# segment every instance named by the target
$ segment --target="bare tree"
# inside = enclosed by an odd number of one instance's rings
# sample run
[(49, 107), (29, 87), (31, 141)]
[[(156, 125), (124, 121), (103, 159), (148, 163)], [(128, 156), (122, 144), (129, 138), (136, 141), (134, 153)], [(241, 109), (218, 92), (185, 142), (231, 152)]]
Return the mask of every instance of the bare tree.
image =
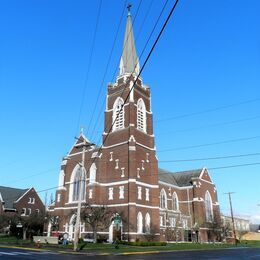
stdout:
[(51, 231), (58, 231), (59, 229), (59, 216), (52, 216), (48, 215), (46, 218), (48, 219), (48, 221), (51, 225)]
[(22, 228), (23, 239), (26, 240), (29, 234), (30, 237), (37, 234), (38, 235), (42, 233), (44, 228), (44, 224), (46, 223), (47, 219), (45, 214), (46, 213), (42, 214), (35, 213), (27, 216), (19, 216), (15, 215), (7, 217), (6, 221), (5, 219), (5, 224), (7, 221), (10, 228), (10, 232), (16, 236), (19, 232), (17, 228)]
[[(167, 241), (175, 241), (177, 243), (181, 238), (181, 229), (178, 227), (181, 221), (181, 216), (179, 215), (177, 216), (172, 216), (168, 217), (166, 222), (165, 237)], [(175, 223), (170, 223), (170, 219), (173, 218), (175, 219)]]
[(144, 238), (149, 242), (154, 241), (157, 235), (155, 234), (158, 233), (158, 228), (157, 228), (153, 225), (151, 225), (150, 230), (145, 233), (144, 234)]
[(227, 237), (228, 238), (231, 237), (232, 230), (230, 222), (228, 222), (224, 224), (222, 220), (221, 226), (222, 236), (225, 241)]
[(241, 243), (241, 241), (244, 235), (248, 233), (248, 231), (242, 230), (237, 230), (238, 238)]
[(84, 209), (83, 209), (81, 214), (81, 218), (86, 224), (90, 226), (93, 232), (93, 236), (94, 242), (95, 244), (97, 241), (97, 230), (101, 231), (107, 229), (110, 225), (111, 223), (112, 213), (107, 207), (103, 206), (94, 206), (87, 204)]
[(210, 223), (207, 223), (207, 225), (209, 229), (208, 235), (210, 240), (212, 240), (212, 242), (221, 241), (221, 230), (222, 232), (221, 226), (221, 222), (217, 220), (214, 221)]

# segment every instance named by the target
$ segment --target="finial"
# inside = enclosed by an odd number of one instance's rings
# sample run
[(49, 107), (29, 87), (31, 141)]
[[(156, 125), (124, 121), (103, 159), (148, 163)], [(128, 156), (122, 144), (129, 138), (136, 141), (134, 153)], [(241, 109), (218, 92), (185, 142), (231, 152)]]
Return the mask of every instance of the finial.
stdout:
[(131, 15), (130, 10), (132, 6), (130, 3), (129, 3), (127, 7), (128, 11), (128, 16)]

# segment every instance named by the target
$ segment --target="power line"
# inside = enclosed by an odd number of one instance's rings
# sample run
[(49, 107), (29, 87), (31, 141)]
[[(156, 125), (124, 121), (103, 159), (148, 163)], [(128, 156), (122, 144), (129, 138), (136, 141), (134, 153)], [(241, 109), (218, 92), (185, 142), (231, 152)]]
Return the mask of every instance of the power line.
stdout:
[[(229, 121), (213, 124), (206, 125), (197, 127), (183, 129), (177, 130), (172, 130), (165, 132), (159, 132), (155, 134), (157, 135), (165, 135), (175, 133), (181, 133), (186, 132), (203, 129), (228, 125), (244, 122), (245, 122), (258, 119), (260, 118), (260, 115), (257, 115), (257, 116), (246, 118), (239, 119), (237, 120)], [(94, 133), (102, 133), (102, 131), (97, 131)]]
[[(167, 160), (158, 160), (156, 163), (155, 161), (156, 165), (158, 161), (158, 163), (163, 163), (180, 162), (189, 162), (200, 161), (217, 160), (227, 159), (238, 158), (255, 156), (259, 156), (260, 154), (260, 153), (248, 153), (246, 154), (231, 155), (223, 156), (208, 157), (198, 158), (189, 158), (185, 159)], [(101, 159), (100, 158), (99, 163), (107, 163), (107, 160), (103, 160)], [(128, 162), (128, 160), (120, 160), (120, 163), (124, 163)], [(78, 161), (71, 159), (69, 160), (72, 161), (76, 163), (78, 163)], [(91, 158), (90, 160), (86, 160), (86, 162), (92, 162)], [(152, 162), (148, 162), (151, 164), (152, 164)]]
[[(23, 178), (12, 180), (9, 183), (13, 183), (11, 184), (21, 181), (37, 176), (45, 174), (51, 172), (58, 170), (60, 169), (58, 168), (53, 168), (48, 170), (42, 171), (41, 172), (31, 175), (27, 176)], [(8, 183), (4, 183), (5, 185), (8, 184)]]
[(217, 107), (200, 111), (196, 112), (189, 113), (175, 116), (163, 119), (157, 120), (155, 120), (156, 123), (161, 122), (163, 122), (171, 120), (180, 119), (184, 118), (198, 115), (207, 113), (214, 112), (220, 110), (226, 109), (232, 107), (238, 106), (246, 104), (260, 101), (260, 98), (254, 98), (256, 99), (252, 99), (236, 103), (235, 103), (228, 105)]
[[(126, 98), (124, 102), (124, 106), (132, 90), (136, 83), (136, 82), (144, 68), (152, 53), (159, 39), (173, 12), (178, 2), (178, 0), (176, 0), (176, 1), (167, 18), (151, 49), (135, 81)], [(239, 167), (252, 165), (256, 165), (260, 164), (259, 162), (255, 163), (247, 164), (233, 165), (219, 167), (211, 168), (209, 169), (221, 169), (233, 167)], [(236, 139), (225, 141), (214, 143), (214, 144), (218, 144), (223, 143), (240, 141), (244, 140), (248, 140), (258, 138), (260, 137), (258, 136), (255, 137), (245, 138)], [(104, 140), (104, 144), (105, 142), (112, 130), (112, 128), (116, 120), (116, 118), (109, 130), (107, 135)], [(212, 144), (203, 144), (205, 145), (193, 146), (189, 146), (192, 147), (198, 147), (212, 145)], [(44, 192), (48, 190), (57, 188), (57, 186), (52, 188), (42, 190), (42, 191), (39, 192)], [(96, 158), (95, 159), (94, 157), (93, 162), (95, 162)], [(88, 171), (86, 172), (89, 172), (89, 168)], [(118, 115), (120, 113), (119, 111)], [(101, 148), (98, 149), (101, 150)], [(121, 110), (123, 107), (122, 105), (122, 107)]]
[[(113, 127), (117, 120), (130, 95), (136, 84), (136, 83), (145, 67), (151, 55), (161, 36), (172, 14), (176, 7), (179, 0), (176, 0), (161, 29), (159, 33), (156, 38), (156, 39), (151, 48), (140, 70), (136, 78), (133, 83), (133, 85), (130, 89), (125, 99), (123, 104), (117, 114), (116, 117), (112, 123), (112, 124), (107, 134), (104, 139), (103, 143), (104, 145), (109, 135), (112, 131)], [(131, 78), (130, 77), (126, 85), (125, 83), (125, 88), (129, 83)], [(137, 65), (137, 62), (132, 73), (130, 74), (132, 75)], [(148, 42), (147, 40), (146, 44)]]
[[(105, 99), (104, 98), (101, 106), (101, 109), (99, 110), (97, 120), (96, 118), (95, 123), (93, 129), (91, 133), (91, 139), (96, 128), (97, 124), (99, 121), (101, 115), (103, 111), (103, 108), (105, 103)], [(136, 18), (138, 15), (139, 11), (142, 1), (143, 0), (140, 0), (138, 5), (136, 13), (133, 20), (133, 25), (134, 25)], [(118, 65), (116, 67), (113, 75), (111, 81), (112, 82), (118, 70)], [(130, 35), (133, 29), (133, 26), (127, 35), (127, 40)], [(91, 118), (93, 119), (94, 114), (95, 110), (93, 110)], [(125, 48), (125, 43), (124, 43), (122, 52), (122, 54)], [(119, 59), (119, 60), (117, 64), (118, 64), (120, 63), (121, 55)], [(102, 88), (100, 86), (100, 91), (98, 92), (101, 92)], [(100, 96), (100, 95), (101, 94), (97, 95)], [(90, 123), (89, 126), (91, 123), (90, 121)]]
[(83, 105), (85, 98), (85, 94), (88, 83), (90, 69), (92, 64), (92, 60), (93, 54), (96, 38), (97, 30), (100, 16), (102, 3), (102, 0), (99, 1), (98, 12), (95, 26), (93, 39), (91, 47), (89, 59), (86, 76), (84, 85), (83, 86), (82, 94), (81, 96), (81, 100), (79, 114), (77, 124), (76, 134), (78, 131), (78, 130), (80, 122), (83, 106)]
[[(218, 170), (231, 168), (244, 167), (259, 165), (260, 165), (260, 162), (255, 162), (251, 163), (240, 164), (232, 165), (228, 165), (224, 166), (214, 167), (206, 168), (209, 170)], [(56, 186), (48, 188), (47, 188), (37, 191), (37, 193), (40, 193), (64, 187), (64, 186), (74, 184), (83, 180), (78, 180), (80, 181), (69, 182), (71, 183), (65, 183), (64, 185)], [(171, 174), (173, 175), (177, 172), (166, 172), (164, 173), (159, 173), (159, 175), (167, 175)], [(122, 180), (122, 177), (117, 177), (119, 178), (114, 178), (114, 182)], [(158, 174), (152, 173), (145, 177), (147, 177), (156, 175)], [(124, 178), (123, 180), (125, 180)]]
[[(222, 156), (209, 157), (199, 158), (189, 158), (185, 159), (167, 160), (159, 160), (158, 163), (163, 163), (182, 162), (187, 162), (202, 161), (226, 159), (236, 158), (247, 157), (256, 156), (260, 155), (260, 153), (249, 153), (245, 154), (232, 155)], [(24, 177), (19, 179), (12, 180), (12, 184), (13, 183), (31, 178), (32, 177), (34, 177), (48, 173), (52, 171), (56, 171), (60, 169), (58, 168), (53, 168), (42, 172), (27, 176)], [(99, 163), (107, 163), (107, 161), (105, 160), (101, 160), (100, 158)], [(69, 160), (76, 163), (78, 163), (78, 161), (71, 159)], [(91, 158), (90, 160), (84, 160), (87, 162), (92, 162)], [(122, 161), (121, 159), (120, 163), (125, 163), (128, 161)], [(150, 164), (152, 164), (151, 161)]]
[(257, 162), (253, 163), (241, 164), (233, 165), (223, 166), (217, 167), (213, 167), (207, 169), (211, 170), (225, 169), (232, 168), (242, 167), (249, 166), (260, 165), (260, 162)]
[[(161, 17), (167, 5), (168, 1), (169, 0), (166, 0), (156, 21), (151, 32), (150, 33), (148, 38), (145, 44), (139, 57), (140, 57), (141, 60), (141, 56), (142, 57), (147, 46), (155, 29), (156, 28)], [(93, 130), (92, 133), (92, 135), (94, 131), (96, 127), (96, 126), (100, 119), (100, 117), (102, 113), (105, 102), (105, 99), (104, 99), (97, 119)], [(126, 83), (124, 88), (120, 96), (121, 97), (123, 95), (127, 85), (128, 85), (130, 81), (128, 79), (128, 82)], [(114, 78), (117, 71), (117, 68), (114, 73), (113, 79)], [(138, 61), (137, 62), (134, 69), (136, 68)], [(133, 85), (134, 88), (135, 84), (135, 82)], [(123, 51), (125, 47), (126, 46), (124, 46)], [(128, 34), (127, 38), (129, 36)], [(130, 90), (129, 94), (131, 92)], [(119, 61), (120, 63), (120, 58)], [(140, 73), (139, 74), (140, 76)]]
[[(233, 155), (223, 156), (210, 157), (198, 158), (193, 158), (185, 159), (167, 160), (158, 160), (158, 163), (162, 163), (179, 162), (188, 162), (201, 161), (214, 160), (238, 158), (245, 157), (257, 156), (260, 155), (260, 153), (250, 153), (246, 154)], [(99, 160), (99, 162), (103, 163), (107, 163), (107, 160)], [(120, 160), (120, 163), (125, 163), (128, 161), (124, 161)], [(86, 162), (91, 161), (93, 160), (86, 160)], [(76, 160), (72, 160), (72, 161), (77, 162)]]
[[(130, 93), (134, 87), (136, 83), (136, 82), (144, 68), (156, 45), (165, 27), (168, 22), (168, 21), (172, 14), (177, 4), (178, 0), (176, 0), (176, 1), (164, 24), (160, 31), (160, 32), (157, 37), (156, 40), (153, 45), (145, 61), (145, 62), (141, 68), (139, 73), (132, 87), (132, 88), (129, 93)], [(104, 141), (105, 144), (105, 141), (109, 135), (115, 122), (116, 122), (117, 118), (116, 117)], [(94, 160), (89, 160), (93, 163), (95, 162), (96, 158), (92, 159)], [(124, 104), (125, 104), (127, 99), (128, 99), (129, 95), (128, 93), (128, 95), (125, 100)], [(157, 20), (157, 23), (162, 13), (162, 10), (161, 13)], [(99, 153), (102, 148), (101, 146), (98, 150)], [(89, 172), (89, 168), (87, 172), (86, 170), (87, 174)], [(59, 186), (56, 186), (56, 188), (59, 188)], [(163, 9), (164, 11), (165, 6), (165, 4)], [(55, 188), (51, 188), (49, 189), (53, 189)], [(44, 190), (42, 191), (46, 191), (48, 190)], [(122, 105), (122, 107), (121, 110), (123, 107)]]
[(197, 158), (185, 159), (173, 160), (169, 160), (157, 161), (160, 163), (165, 162), (163, 163), (172, 162), (189, 162), (198, 161), (215, 160), (225, 159), (238, 158), (245, 157), (256, 156), (260, 155), (260, 153), (250, 153), (248, 154), (231, 155), (225, 156), (208, 157), (202, 158)]
[(91, 117), (88, 126), (87, 131), (86, 133), (88, 134), (90, 126), (91, 125), (98, 102), (98, 101), (100, 98), (101, 93), (103, 85), (105, 81), (105, 76), (106, 78), (107, 73), (111, 60), (112, 56), (115, 46), (119, 31), (124, 15), (125, 9), (127, 2), (127, 0), (125, 0), (123, 8), (119, 22), (116, 32), (115, 36), (109, 56), (108, 61), (106, 65), (105, 71), (102, 78), (98, 93), (94, 107), (94, 108), (92, 111)]
[[(244, 164), (230, 165), (217, 167), (207, 168), (209, 170), (216, 170), (232, 168), (243, 167), (251, 166), (260, 165), (260, 162), (256, 162), (252, 163)], [(48, 188), (47, 188), (37, 191), (37, 193), (40, 193), (55, 189), (65, 187), (63, 186), (74, 184), (80, 181), (82, 181), (81, 180), (73, 182), (63, 184), (65, 185), (56, 186)], [(166, 173), (161, 173), (158, 175), (169, 175), (171, 174), (173, 175), (177, 172), (164, 172)], [(123, 177), (119, 177), (114, 179), (115, 182), (123, 179), (121, 178)], [(157, 175), (158, 174), (153, 173), (146, 177)]]
[[(148, 60), (151, 54), (159, 39), (163, 30), (165, 27), (174, 9), (173, 8), (165, 23), (156, 40), (152, 48), (149, 53), (149, 55), (148, 55), (144, 64), (140, 71), (140, 72), (137, 78), (141, 75), (140, 74), (144, 68), (144, 67)], [(228, 167), (237, 167), (253, 165), (260, 164), (260, 163), (253, 163), (251, 164), (246, 164), (242, 165), (242, 164), (239, 165), (225, 166), (226, 169)], [(40, 192), (45, 192), (45, 191), (58, 188), (60, 186), (57, 186), (50, 188), (39, 191)], [(218, 167), (216, 168), (211, 168), (212, 169), (221, 169), (219, 168), (223, 169), (224, 167)], [(175, 9), (176, 3), (177, 5), (178, 0), (175, 3), (174, 7)], [(107, 133), (109, 134), (111, 131), (111, 130)], [(96, 158), (94, 158), (93, 162), (94, 162)], [(135, 85), (134, 83), (133, 88)], [(107, 134), (106, 138), (108, 136)], [(126, 97), (126, 99), (125, 102), (127, 99)], [(131, 93), (131, 90), (130, 91)], [(88, 170), (89, 172), (89, 169)]]
[[(141, 68), (128, 94), (121, 109), (117, 115), (117, 116), (111, 126), (105, 138), (103, 143), (105, 144), (105, 142), (112, 130), (113, 126), (114, 125), (116, 121), (118, 116), (123, 108), (131, 92), (135, 86), (136, 83), (147, 63), (151, 55), (161, 36), (163, 32), (177, 5), (179, 0), (176, 0), (163, 25), (159, 33), (156, 38), (156, 39), (151, 48), (146, 58), (144, 63)], [(62, 186), (56, 186), (54, 187), (45, 189), (38, 192), (43, 192), (61, 187)], [(97, 157), (93, 158), (92, 163), (94, 163), (96, 159), (96, 158)], [(98, 150), (98, 152), (100, 152), (102, 148), (101, 146)], [(86, 173), (89, 173), (90, 167), (86, 171)]]
[[(123, 108), (129, 96), (141, 74), (147, 63), (151, 55), (161, 36), (166, 26), (176, 7), (179, 0), (176, 0), (170, 12), (167, 17), (167, 18), (162, 27), (159, 33), (156, 38), (155, 42), (153, 43), (152, 47), (149, 52), (146, 58), (144, 63), (141, 68), (128, 94), (121, 109), (117, 115), (117, 116), (111, 126), (105, 138), (103, 143), (105, 143), (105, 142), (112, 130), (113, 126), (114, 125), (116, 121), (118, 116)], [(56, 188), (63, 187), (63, 185), (61, 186), (57, 186), (53, 187), (38, 191), (38, 193), (45, 192), (49, 190), (58, 189)], [(92, 162), (90, 165), (96, 161), (96, 157), (94, 158), (93, 158)], [(90, 167), (86, 170), (86, 174), (89, 173)], [(98, 152), (100, 152), (102, 148), (101, 146), (98, 150)], [(74, 183), (76, 183), (75, 181)]]
[[(149, 40), (150, 40), (151, 36), (154, 31), (155, 27), (156, 27), (161, 16), (164, 9), (165, 9), (166, 3), (169, 1), (167, 0), (165, 4), (164, 5), (163, 9), (162, 9), (160, 14), (159, 17), (158, 17), (156, 22), (151, 33), (150, 34), (150, 35), (146, 43), (145, 47), (146, 47)], [(141, 1), (140, 1), (136, 14), (134, 18), (133, 24), (138, 13), (139, 8), (141, 3)], [(38, 173), (40, 174), (31, 175), (33, 176), (26, 177), (24, 178), (28, 178), (42, 174), (43, 173)], [(95, 157), (94, 160), (89, 160), (92, 162), (96, 161), (95, 160)], [(140, 76), (141, 70), (137, 78), (137, 80), (139, 76)], [(109, 131), (107, 136), (108, 136), (111, 131)], [(136, 82), (133, 85), (134, 88)], [(144, 64), (142, 68), (143, 70), (144, 66)], [(113, 126), (112, 124), (111, 128), (111, 130)], [(96, 22), (96, 26), (97, 28), (97, 24)], [(143, 49), (142, 53), (143, 55), (143, 51), (144, 51)], [(125, 48), (125, 44), (124, 47), (122, 48)], [(127, 37), (129, 36), (128, 34)], [(116, 120), (115, 118), (115, 120), (114, 123)], [(100, 147), (99, 150), (101, 149)], [(21, 180), (20, 178), (19, 180)], [(53, 189), (52, 187), (51, 189)], [(98, 22), (98, 19), (97, 20)]]
[[(114, 71), (113, 76), (111, 80), (111, 82), (114, 82), (116, 79), (116, 73), (117, 73), (121, 58), (122, 55), (121, 55), (118, 60), (117, 64), (118, 64)], [(140, 7), (142, 2), (142, 0), (140, 0), (138, 5), (137, 8), (136, 14), (133, 20), (133, 25), (135, 24), (136, 19), (137, 15), (139, 12)], [(127, 36), (127, 38), (126, 43), (128, 39), (128, 38), (130, 35), (133, 29), (133, 27), (132, 25), (132, 29), (131, 30)], [(122, 54), (123, 54), (125, 47), (125, 43), (123, 47)]]
[(142, 30), (144, 25), (149, 13), (150, 13), (151, 8), (154, 2), (154, 0), (152, 0), (152, 2), (151, 0), (147, 10), (144, 18), (137, 34), (136, 41), (137, 42)]
[(217, 142), (202, 144), (189, 146), (179, 147), (171, 149), (167, 149), (156, 151), (159, 152), (165, 152), (181, 150), (191, 149), (195, 148), (211, 146), (216, 145), (231, 143), (237, 142), (246, 141), (252, 140), (260, 138), (260, 136), (252, 136), (254, 137), (249, 137), (234, 139), (226, 140)]
[[(234, 124), (249, 121), (253, 120), (258, 119), (260, 118), (260, 115), (257, 115), (257, 116), (245, 118), (240, 119), (236, 120), (223, 122), (214, 124), (211, 124), (203, 126), (196, 127), (183, 129), (178, 130), (174, 130), (165, 132), (159, 132), (155, 135), (164, 135), (174, 133), (190, 132), (189, 131), (204, 129), (207, 128), (216, 127), (220, 126)], [(158, 122), (161, 120), (159, 119), (157, 122)], [(98, 133), (100, 133), (99, 130)], [(162, 120), (164, 120), (163, 118)]]
[(165, 132), (157, 133), (157, 135), (163, 135), (173, 133), (177, 133), (188, 132), (190, 131), (203, 129), (215, 127), (226, 125), (234, 124), (244, 122), (253, 120), (258, 119), (260, 118), (259, 114), (258, 116), (257, 116), (246, 118), (230, 121), (228, 121), (220, 123), (212, 124), (204, 126), (197, 127), (184, 129), (169, 131)]

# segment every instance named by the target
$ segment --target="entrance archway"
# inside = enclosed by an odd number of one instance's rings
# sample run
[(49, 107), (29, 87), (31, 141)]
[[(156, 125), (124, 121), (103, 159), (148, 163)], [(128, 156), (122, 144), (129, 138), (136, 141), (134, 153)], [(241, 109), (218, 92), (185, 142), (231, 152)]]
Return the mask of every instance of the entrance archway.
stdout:
[(123, 226), (121, 218), (118, 213), (112, 219), (111, 226), (110, 224), (109, 231), (109, 237), (108, 241), (111, 243), (112, 243), (116, 240), (121, 240), (122, 238), (122, 232)]

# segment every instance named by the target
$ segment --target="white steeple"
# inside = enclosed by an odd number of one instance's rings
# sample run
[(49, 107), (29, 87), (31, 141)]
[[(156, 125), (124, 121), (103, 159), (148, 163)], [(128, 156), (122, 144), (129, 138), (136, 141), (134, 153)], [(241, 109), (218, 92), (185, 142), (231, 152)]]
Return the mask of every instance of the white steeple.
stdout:
[(130, 9), (131, 5), (128, 5), (128, 10), (127, 21), (124, 39), (123, 51), (120, 62), (119, 72), (119, 76), (126, 74), (132, 74), (138, 75), (140, 70), (139, 61), (136, 51), (134, 37)]

